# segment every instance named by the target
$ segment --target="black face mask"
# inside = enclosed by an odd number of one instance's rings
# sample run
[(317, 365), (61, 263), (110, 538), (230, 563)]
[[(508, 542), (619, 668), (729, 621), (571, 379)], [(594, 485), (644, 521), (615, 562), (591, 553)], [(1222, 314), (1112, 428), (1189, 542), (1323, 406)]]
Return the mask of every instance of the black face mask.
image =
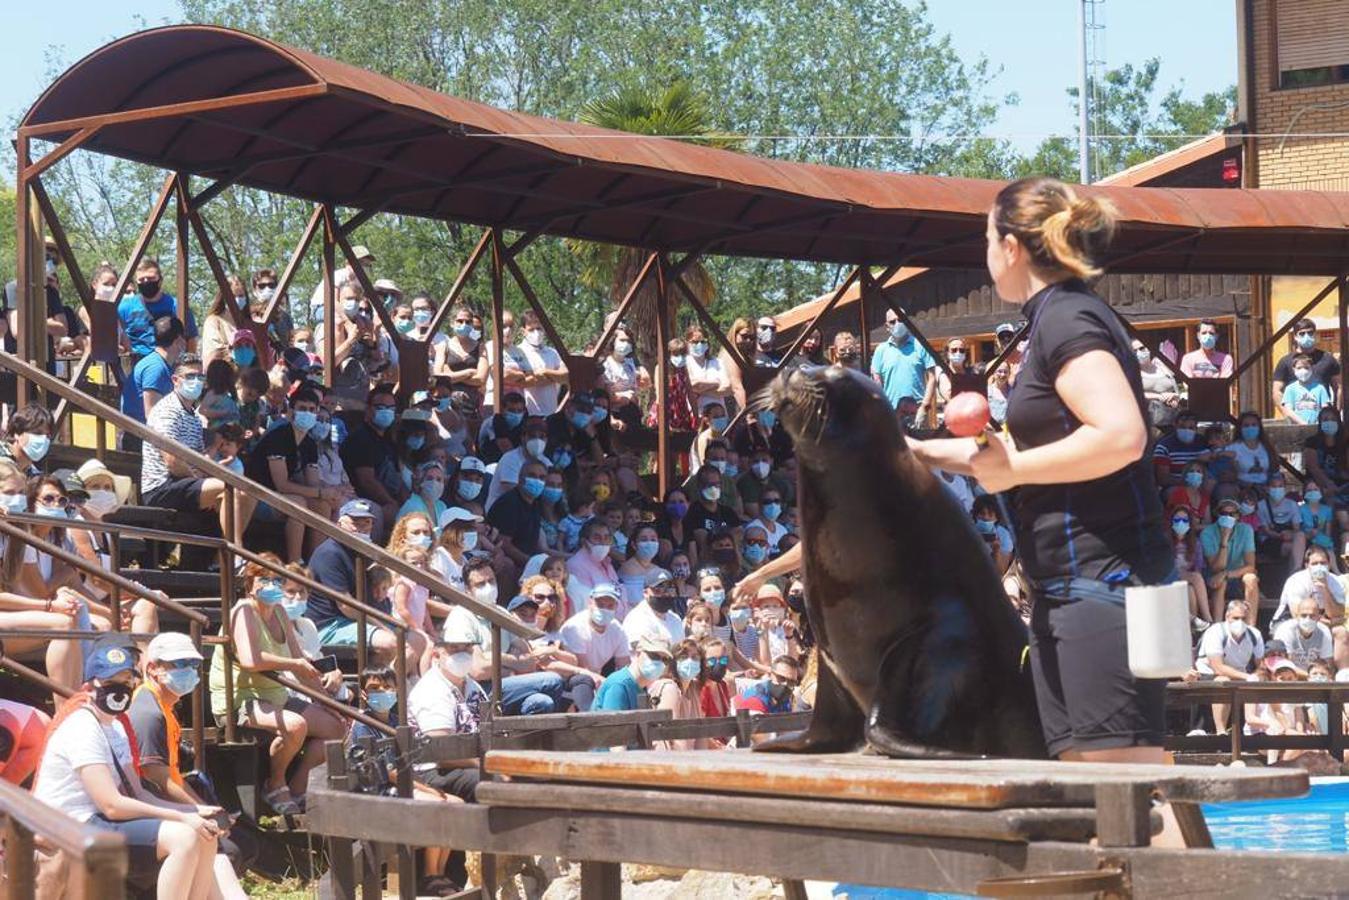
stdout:
[(768, 692), (771, 699), (776, 703), (784, 702), (790, 695), (792, 689), (789, 685), (776, 682), (771, 682), (768, 686)]
[(723, 681), (727, 669), (726, 665), (719, 662), (706, 665), (706, 673), (709, 678), (714, 681), (719, 682)]
[(787, 602), (790, 609), (798, 613), (805, 613), (805, 598), (803, 593), (789, 593), (787, 596)]
[(114, 683), (97, 685), (94, 690), (93, 703), (100, 710), (110, 715), (117, 715), (123, 712), (128, 708), (132, 694), (132, 689), (128, 685)]
[(138, 283), (137, 289), (141, 296), (148, 298), (155, 296), (160, 290), (161, 280), (150, 280)]
[(653, 611), (662, 614), (667, 613), (673, 608), (675, 597), (666, 595), (656, 595), (654, 594), (649, 597), (648, 604)]

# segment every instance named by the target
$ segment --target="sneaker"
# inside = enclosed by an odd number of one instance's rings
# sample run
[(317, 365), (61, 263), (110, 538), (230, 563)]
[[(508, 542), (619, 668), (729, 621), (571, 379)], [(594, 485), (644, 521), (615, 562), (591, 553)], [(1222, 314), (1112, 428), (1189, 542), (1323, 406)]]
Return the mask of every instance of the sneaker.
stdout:
[(1210, 625), (1210, 623), (1197, 616), (1192, 618), (1192, 627), (1195, 632), (1204, 632)]
[(1190, 737), (1201, 736), (1207, 736), (1208, 733), (1202, 728), (1197, 728), (1190, 730), (1186, 735)]

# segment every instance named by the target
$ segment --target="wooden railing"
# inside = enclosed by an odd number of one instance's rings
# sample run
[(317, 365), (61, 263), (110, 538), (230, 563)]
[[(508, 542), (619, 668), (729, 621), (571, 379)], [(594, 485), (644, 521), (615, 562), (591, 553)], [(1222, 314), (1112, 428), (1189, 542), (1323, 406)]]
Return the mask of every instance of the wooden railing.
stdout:
[(39, 838), (44, 847), (68, 855), (71, 865), (69, 877), (80, 880), (83, 884), (69, 884), (64, 896), (83, 897), (87, 900), (122, 900), (125, 894), (128, 859), (125, 839), (121, 834), (84, 825), (14, 785), (0, 780), (0, 813), (4, 819), (5, 900), (33, 900), (37, 878), (36, 843)]
[[(1349, 736), (1345, 732), (1345, 704), (1349, 702), (1349, 683), (1331, 682), (1283, 682), (1202, 681), (1189, 683), (1173, 682), (1167, 685), (1167, 709), (1188, 709), (1200, 704), (1223, 704), (1230, 708), (1227, 734), (1167, 735), (1166, 749), (1184, 752), (1229, 752), (1232, 760), (1239, 759), (1244, 752), (1271, 750), (1324, 750), (1337, 760), (1343, 761), (1345, 751), (1349, 746)], [(1245, 705), (1254, 703), (1279, 704), (1325, 704), (1327, 711), (1327, 734), (1244, 734)]]

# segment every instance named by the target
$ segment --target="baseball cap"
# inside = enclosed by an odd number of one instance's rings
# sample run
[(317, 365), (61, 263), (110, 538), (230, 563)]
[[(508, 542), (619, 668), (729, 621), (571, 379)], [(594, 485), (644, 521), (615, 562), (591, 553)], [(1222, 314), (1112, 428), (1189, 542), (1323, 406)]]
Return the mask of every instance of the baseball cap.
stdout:
[(611, 583), (605, 582), (601, 582), (593, 585), (589, 592), (589, 597), (593, 598), (600, 597), (609, 597), (616, 600), (621, 599), (621, 593), (617, 586)]
[(86, 658), (84, 666), (84, 678), (86, 682), (96, 679), (108, 679), (124, 671), (131, 670), (135, 668), (135, 654), (130, 648), (100, 639), (95, 641), (93, 649)]
[(230, 344), (231, 348), (241, 346), (245, 344), (252, 345), (256, 345), (256, 339), (251, 331), (244, 329), (238, 329), (232, 338)]
[(203, 656), (193, 644), (189, 636), (179, 632), (162, 632), (152, 639), (146, 648), (145, 654), (148, 661), (173, 661), (187, 659), (204, 660)]
[(466, 456), (460, 461), (459, 471), (471, 471), (486, 474), (487, 470), (485, 463), (480, 459), (475, 456)]
[[(400, 297), (403, 293), (392, 279), (384, 278), (379, 278), (372, 284), (376, 291), (400, 294)], [(353, 250), (360, 249), (365, 248), (353, 248)]]
[(72, 500), (86, 500), (90, 497), (85, 485), (74, 469), (62, 468), (52, 472), (51, 477), (57, 479), (62, 484), (63, 488)]
[(634, 649), (652, 656), (662, 656), (668, 659), (672, 659), (672, 653), (668, 641), (648, 635), (642, 635), (634, 644)]
[(657, 567), (649, 570), (645, 577), (645, 586), (653, 588), (668, 586), (673, 588), (675, 584), (673, 576), (666, 570), (662, 568)]
[(368, 500), (360, 499), (350, 500), (339, 509), (339, 517), (344, 516), (355, 518), (375, 518), (374, 513), (373, 506)]
[(431, 414), (429, 410), (409, 407), (402, 412), (400, 417), (401, 421), (431, 422)]
[(442, 529), (455, 522), (463, 521), (466, 522), (481, 522), (483, 518), (461, 507), (450, 507), (442, 512), (439, 518), (438, 527)]
[(356, 245), (351, 248), (353, 257), (358, 261), (363, 261), (368, 260), (374, 262), (375, 258), (368, 248), (363, 245)]
[(1018, 329), (1016, 325), (1010, 322), (1005, 322), (998, 325), (995, 330), (995, 335), (998, 335), (1006, 333), (1015, 333)]
[(1284, 658), (1280, 658), (1271, 665), (1271, 671), (1276, 673), (1282, 670), (1290, 670), (1296, 673), (1299, 671), (1296, 665)]
[(475, 645), (479, 644), (478, 637), (464, 621), (458, 616), (450, 616), (447, 620), (438, 644)]
[(1235, 498), (1227, 497), (1217, 503), (1216, 508), (1220, 511), (1225, 509), (1229, 509), (1238, 514), (1240, 509), (1239, 503)]
[(513, 612), (521, 606), (528, 604), (533, 605), (537, 608), (538, 602), (531, 596), (522, 594), (514, 597), (510, 600), (507, 606), (507, 611)]

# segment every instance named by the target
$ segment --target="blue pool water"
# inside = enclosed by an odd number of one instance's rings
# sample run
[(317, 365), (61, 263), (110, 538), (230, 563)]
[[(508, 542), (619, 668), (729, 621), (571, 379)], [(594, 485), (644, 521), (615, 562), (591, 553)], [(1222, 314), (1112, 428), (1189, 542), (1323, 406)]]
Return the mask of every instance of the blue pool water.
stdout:
[[(1216, 847), (1222, 849), (1255, 849), (1278, 852), (1321, 853), (1344, 853), (1349, 851), (1349, 778), (1314, 778), (1310, 794), (1303, 798), (1205, 805), (1204, 810)], [(966, 895), (934, 894), (917, 891), (869, 887), (861, 885), (839, 884), (834, 890), (835, 897), (845, 895), (851, 900), (910, 900), (917, 897), (932, 900), (958, 900)]]

